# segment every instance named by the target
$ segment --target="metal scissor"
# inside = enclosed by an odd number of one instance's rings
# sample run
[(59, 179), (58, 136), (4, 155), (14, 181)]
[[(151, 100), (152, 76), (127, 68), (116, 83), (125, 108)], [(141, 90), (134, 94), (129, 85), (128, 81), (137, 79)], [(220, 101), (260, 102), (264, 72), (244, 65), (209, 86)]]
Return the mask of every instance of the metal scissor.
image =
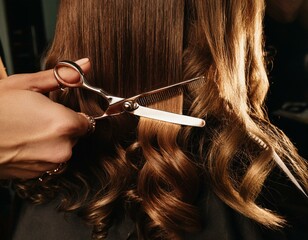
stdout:
[[(90, 85), (87, 80), (84, 73), (80, 67), (74, 62), (65, 60), (58, 62), (54, 68), (54, 74), (56, 79), (61, 87), (78, 88), (82, 88), (93, 92), (97, 94), (102, 97), (103, 104), (101, 106), (103, 113), (99, 116), (93, 116), (96, 120), (111, 116), (119, 115), (125, 112), (135, 115), (162, 121), (183, 125), (199, 127), (203, 127), (205, 125), (205, 121), (202, 119), (185, 115), (183, 115), (155, 109), (143, 106), (138, 103), (138, 99), (149, 96), (174, 88), (178, 87), (184, 84), (187, 84), (196, 80), (202, 78), (202, 77), (192, 79), (168, 86), (127, 98), (123, 98), (115, 96), (109, 94), (102, 89)], [(78, 73), (80, 77), (78, 82), (72, 84), (65, 81), (60, 75), (58, 71), (60, 67), (68, 67), (74, 70)]]

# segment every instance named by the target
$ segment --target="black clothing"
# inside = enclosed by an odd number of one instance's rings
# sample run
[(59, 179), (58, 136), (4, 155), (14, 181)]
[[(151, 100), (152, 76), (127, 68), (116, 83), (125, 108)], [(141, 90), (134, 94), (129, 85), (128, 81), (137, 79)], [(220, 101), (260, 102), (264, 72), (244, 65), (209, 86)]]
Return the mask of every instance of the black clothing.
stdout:
[[(225, 204), (211, 191), (204, 193), (200, 203), (203, 219), (202, 227), (202, 232), (194, 234), (185, 234), (182, 239), (187, 240), (264, 240), (302, 240), (307, 239), (308, 233), (308, 200), (294, 186), (287, 182), (283, 183), (280, 178), (279, 182), (273, 181), (267, 183), (268, 187), (264, 191), (263, 197), (259, 201), (264, 206), (274, 210), (287, 217), (289, 225), (281, 230), (270, 230), (263, 227), (233, 210)], [(49, 204), (35, 206), (28, 203), (24, 203), (14, 235), (13, 240), (56, 240), (60, 239), (67, 240), (91, 240), (91, 228), (84, 223), (74, 213), (69, 213), (57, 212), (56, 207), (57, 200)], [(126, 218), (121, 224), (113, 226), (109, 231), (107, 240), (125, 240), (134, 231), (134, 224), (130, 219)], [(135, 238), (129, 237), (130, 240)]]

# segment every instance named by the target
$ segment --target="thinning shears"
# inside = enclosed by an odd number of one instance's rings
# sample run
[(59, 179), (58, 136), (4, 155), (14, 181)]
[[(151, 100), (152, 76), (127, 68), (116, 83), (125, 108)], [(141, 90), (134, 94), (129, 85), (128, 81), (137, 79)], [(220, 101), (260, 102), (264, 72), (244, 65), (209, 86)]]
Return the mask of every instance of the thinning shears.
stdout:
[[(203, 127), (205, 125), (205, 121), (202, 119), (190, 116), (178, 114), (156, 109), (151, 108), (141, 105), (139, 99), (149, 97), (152, 95), (159, 93), (163, 93), (165, 91), (179, 87), (183, 85), (187, 84), (204, 77), (200, 77), (188, 80), (151, 91), (127, 98), (123, 98), (111, 95), (106, 92), (102, 89), (90, 85), (87, 80), (84, 73), (80, 67), (75, 63), (71, 61), (61, 61), (56, 64), (53, 70), (56, 79), (61, 87), (76, 88), (82, 88), (88, 90), (97, 94), (102, 97), (102, 103), (100, 106), (104, 112), (98, 116), (93, 116), (96, 120), (111, 116), (119, 115), (125, 112), (135, 115), (162, 121), (183, 125), (199, 127)], [(80, 77), (78, 82), (74, 83), (69, 83), (63, 79), (60, 75), (58, 70), (62, 67), (68, 67), (74, 70), (78, 73)]]

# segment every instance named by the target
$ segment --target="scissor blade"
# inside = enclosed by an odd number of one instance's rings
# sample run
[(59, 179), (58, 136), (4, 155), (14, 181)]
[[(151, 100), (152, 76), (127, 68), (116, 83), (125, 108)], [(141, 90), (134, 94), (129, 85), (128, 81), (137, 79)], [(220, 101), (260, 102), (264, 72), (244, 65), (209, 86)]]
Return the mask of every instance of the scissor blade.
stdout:
[(129, 113), (143, 117), (149, 118), (162, 121), (178, 124), (183, 125), (198, 127), (202, 127), (205, 125), (205, 121), (202, 119), (184, 115), (173, 113), (155, 109), (139, 106), (138, 108), (134, 110), (129, 112)]

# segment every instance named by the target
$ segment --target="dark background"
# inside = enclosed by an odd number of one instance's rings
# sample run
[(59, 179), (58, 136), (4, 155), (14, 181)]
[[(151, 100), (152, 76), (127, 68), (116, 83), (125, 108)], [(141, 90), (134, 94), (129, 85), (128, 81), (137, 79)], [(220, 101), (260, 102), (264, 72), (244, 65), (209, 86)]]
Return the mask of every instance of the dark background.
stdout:
[(284, 0), (268, 0), (264, 24), (265, 28), (265, 42), (268, 53), (268, 60), (270, 87), (266, 104), (268, 108), (269, 115), (273, 123), (284, 131), (298, 149), (300, 154), (307, 159), (308, 157), (308, 0), (296, 0), (292, 1)]

